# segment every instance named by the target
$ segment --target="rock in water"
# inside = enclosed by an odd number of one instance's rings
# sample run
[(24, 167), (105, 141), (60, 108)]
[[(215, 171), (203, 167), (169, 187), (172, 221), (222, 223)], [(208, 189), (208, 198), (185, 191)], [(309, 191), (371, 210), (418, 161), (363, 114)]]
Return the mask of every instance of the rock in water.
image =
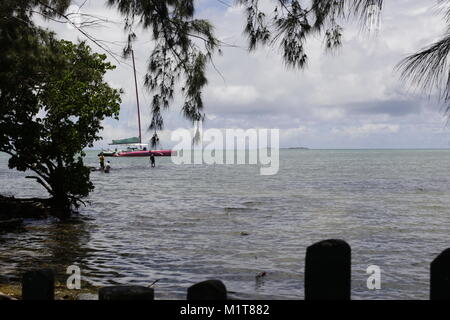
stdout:
[(227, 290), (224, 284), (219, 280), (208, 280), (195, 284), (187, 289), (187, 300), (227, 300)]
[(21, 227), (23, 223), (23, 219), (19, 218), (10, 218), (12, 219), (0, 220), (0, 232), (1, 230), (5, 230), (7, 231), (16, 229)]

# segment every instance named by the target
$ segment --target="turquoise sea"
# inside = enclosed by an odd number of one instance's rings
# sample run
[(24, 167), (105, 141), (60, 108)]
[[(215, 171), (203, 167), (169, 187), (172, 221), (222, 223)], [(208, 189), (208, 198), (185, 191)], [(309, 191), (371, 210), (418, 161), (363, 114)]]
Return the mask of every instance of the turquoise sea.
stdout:
[[(92, 171), (91, 176), (96, 188), (89, 198), (90, 205), (80, 210), (80, 216), (70, 221), (26, 221), (25, 230), (12, 233), (0, 233), (0, 282), (18, 281), (23, 271), (40, 267), (52, 267), (63, 279), (67, 266), (74, 264), (80, 265), (83, 279), (95, 285), (124, 284), (147, 285), (158, 279), (156, 286), (156, 299), (177, 299), (185, 297), (186, 288), (196, 282), (212, 278), (221, 279), (236, 299), (303, 299), (304, 256), (307, 246), (324, 239), (337, 238), (346, 240), (352, 246), (352, 299), (429, 299), (429, 263), (442, 251), (450, 246), (450, 150), (284, 150), (280, 152), (280, 168), (277, 175), (261, 176), (257, 165), (174, 165), (169, 158), (156, 158), (156, 168), (151, 168), (147, 158), (111, 158), (112, 168), (110, 175)], [(7, 156), (0, 153), (0, 194), (20, 197), (45, 196), (43, 189), (34, 182), (23, 178), (27, 174), (7, 169)], [(382, 269), (380, 290), (368, 290), (366, 268), (370, 265), (377, 265)], [(89, 165), (97, 166), (97, 151), (88, 151), (85, 162)], [(261, 272), (268, 273), (262, 281), (254, 279)]]

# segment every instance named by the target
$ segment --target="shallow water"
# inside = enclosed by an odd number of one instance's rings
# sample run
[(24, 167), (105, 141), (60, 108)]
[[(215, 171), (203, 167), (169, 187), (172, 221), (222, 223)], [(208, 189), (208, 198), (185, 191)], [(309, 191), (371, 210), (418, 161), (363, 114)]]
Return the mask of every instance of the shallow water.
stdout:
[[(187, 287), (196, 282), (210, 278), (222, 279), (235, 298), (276, 299), (303, 299), (304, 256), (307, 246), (324, 239), (337, 238), (346, 240), (352, 246), (352, 299), (427, 299), (429, 292), (429, 264), (441, 251), (450, 246), (450, 150), (280, 150), (280, 172), (273, 176), (261, 176), (256, 165), (173, 165), (169, 158), (156, 158), (157, 168), (149, 168), (148, 159), (111, 158), (113, 170), (109, 175), (94, 171), (91, 176), (96, 188), (89, 198), (91, 205), (81, 209), (81, 217), (70, 222), (46, 221), (27, 221), (24, 231), (0, 235), (0, 281), (19, 280), (22, 272), (37, 267), (53, 267), (64, 280), (66, 266), (77, 264), (81, 267), (83, 279), (94, 285), (121, 284), (147, 285), (158, 279), (156, 298), (184, 298)], [(25, 174), (7, 169), (7, 156), (0, 154), (0, 193), (26, 197), (46, 195), (37, 184), (24, 178)], [(366, 267), (374, 264), (382, 268), (382, 289), (373, 291), (366, 288)], [(89, 151), (86, 160), (87, 165), (97, 165), (96, 151)], [(267, 274), (263, 281), (256, 281), (255, 276), (264, 270)]]

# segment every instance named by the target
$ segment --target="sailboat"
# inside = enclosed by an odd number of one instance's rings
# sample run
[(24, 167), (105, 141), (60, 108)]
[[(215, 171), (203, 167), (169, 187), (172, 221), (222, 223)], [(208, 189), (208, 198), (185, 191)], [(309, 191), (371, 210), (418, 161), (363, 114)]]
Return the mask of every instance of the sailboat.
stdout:
[(120, 149), (116, 148), (113, 152), (112, 150), (102, 151), (104, 156), (121, 157), (149, 157), (150, 155), (157, 156), (172, 156), (172, 150), (150, 150), (147, 144), (142, 143), (140, 112), (138, 90), (136, 72), (134, 55), (134, 51), (131, 50), (133, 65), (135, 86), (137, 106), (138, 124), (139, 136), (123, 139), (114, 140), (108, 145), (123, 146), (126, 148), (118, 150)]

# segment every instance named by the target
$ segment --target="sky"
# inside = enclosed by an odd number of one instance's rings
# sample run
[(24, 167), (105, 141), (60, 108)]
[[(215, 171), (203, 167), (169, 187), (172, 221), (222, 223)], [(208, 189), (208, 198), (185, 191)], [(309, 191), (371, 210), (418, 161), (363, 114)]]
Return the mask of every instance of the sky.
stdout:
[[(204, 91), (204, 99), (206, 118), (203, 128), (275, 128), (280, 130), (280, 147), (304, 147), (321, 149), (350, 148), (450, 148), (450, 128), (446, 123), (443, 106), (438, 101), (403, 83), (395, 67), (402, 59), (439, 39), (446, 29), (442, 14), (435, 6), (437, 1), (409, 0), (385, 0), (379, 32), (371, 35), (361, 33), (358, 23), (344, 23), (343, 47), (333, 54), (325, 53), (322, 38), (312, 39), (306, 45), (309, 61), (306, 70), (293, 70), (285, 68), (278, 48), (264, 48), (251, 53), (247, 51), (246, 37), (243, 33), (245, 18), (242, 8), (235, 6), (232, 0), (197, 0), (196, 16), (210, 20), (214, 24), (216, 37), (229, 45), (222, 48), (223, 53), (214, 57), (215, 69), (210, 65), (207, 74), (209, 84)], [(105, 76), (112, 87), (124, 89), (119, 121), (109, 119), (104, 121), (103, 140), (96, 143), (94, 148), (108, 148), (107, 144), (113, 139), (137, 136), (137, 113), (133, 73), (130, 60), (117, 61), (109, 56), (109, 60), (118, 67)], [(107, 19), (102, 25), (87, 29), (95, 38), (110, 41), (109, 47), (119, 54), (125, 44), (126, 36), (123, 30), (123, 19), (114, 8), (107, 8), (106, 1), (92, 0), (79, 0), (72, 2), (79, 6), (82, 13), (86, 13)], [(143, 81), (152, 47), (150, 31), (137, 30), (138, 37), (134, 47), (138, 77), (144, 142), (153, 134), (146, 130), (150, 122), (150, 102), (153, 94), (143, 87)], [(171, 105), (170, 110), (164, 113), (165, 129), (159, 134), (162, 147), (169, 148), (177, 143), (169, 138), (172, 130), (192, 127), (191, 123), (181, 116), (182, 100), (178, 95)], [(64, 24), (36, 19), (39, 23), (57, 33), (60, 38), (73, 41), (86, 39), (79, 31)], [(94, 51), (104, 52), (91, 42)], [(267, 6), (271, 0), (263, 0)]]

